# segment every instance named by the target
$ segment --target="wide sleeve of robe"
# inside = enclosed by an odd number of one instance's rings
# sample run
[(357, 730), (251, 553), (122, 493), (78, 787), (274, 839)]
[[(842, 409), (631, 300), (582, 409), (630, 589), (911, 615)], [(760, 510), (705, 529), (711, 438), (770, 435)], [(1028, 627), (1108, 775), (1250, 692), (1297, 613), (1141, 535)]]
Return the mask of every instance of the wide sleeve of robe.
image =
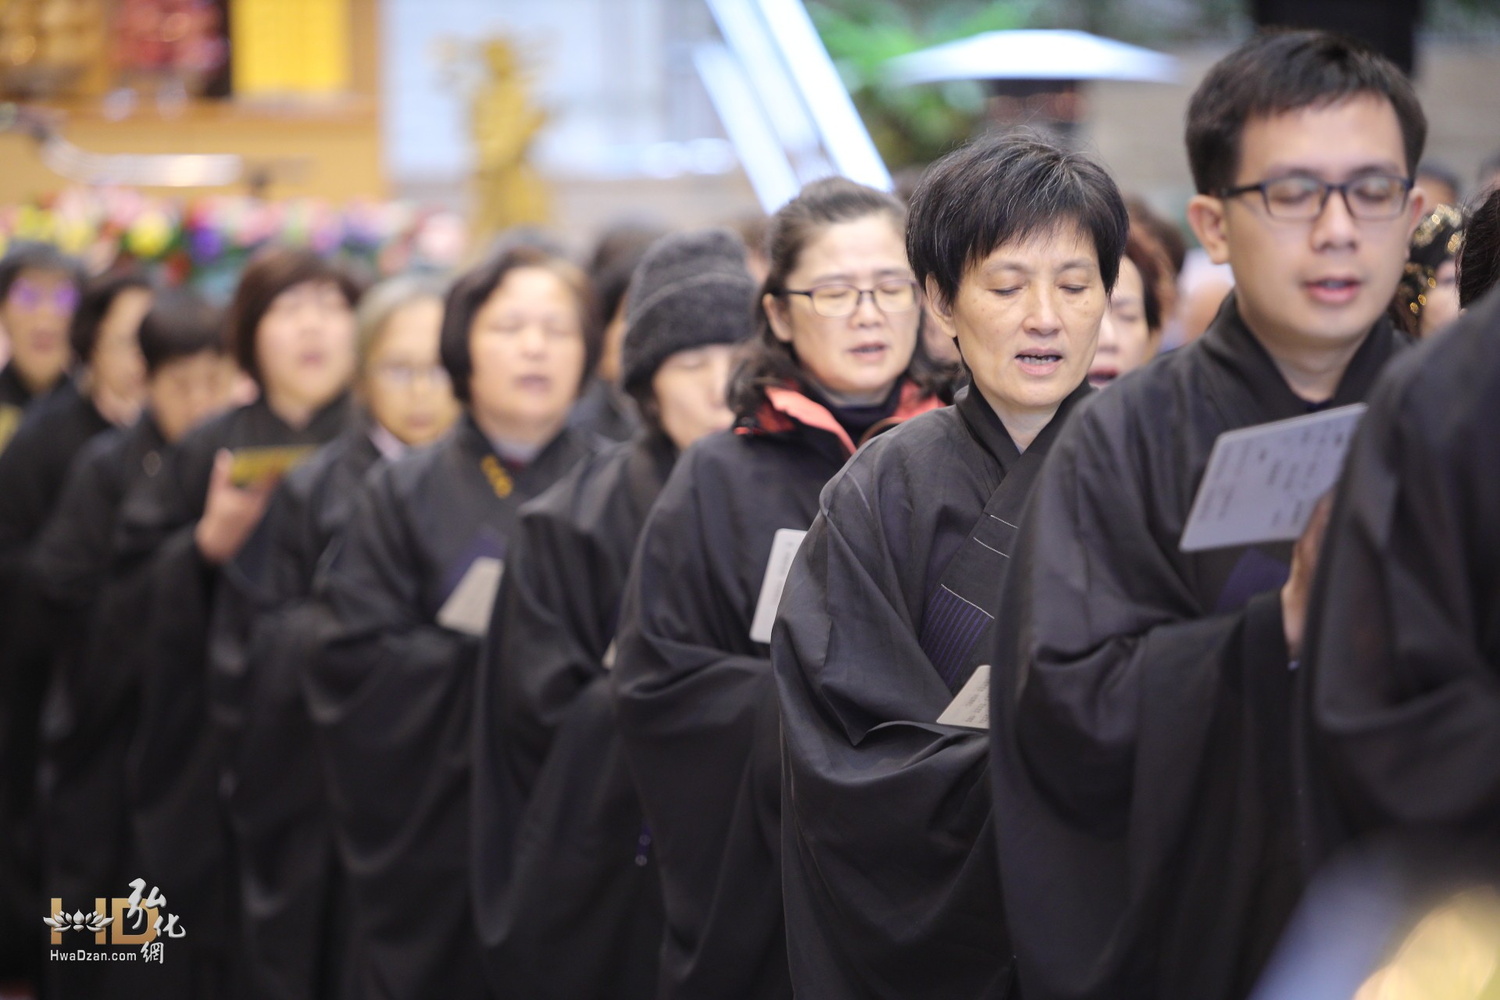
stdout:
[(317, 744), (302, 693), (302, 673), (332, 632), (332, 616), (309, 596), (322, 545), (311, 497), (316, 475), (324, 471), (329, 456), (320, 454), (281, 483), (253, 536), (221, 573), (209, 637), (209, 674), (211, 709), (224, 760), (226, 808), (234, 834), (242, 900), (248, 977), (259, 997), (298, 998), (316, 996), (343, 956), (328, 937), (327, 922), (332, 899), (333, 848), (322, 771), (314, 764)]
[(142, 665), (140, 715), (127, 759), (127, 780), (142, 878), (175, 884), (176, 898), (165, 883), (161, 886), (185, 921), (191, 912), (201, 931), (189, 946), (195, 951), (222, 952), (230, 947), (233, 903), (226, 835), (218, 797), (220, 761), (207, 722), (208, 707), (204, 661), (215, 571), (199, 554), (193, 535), (206, 493), (214, 453), (213, 440), (204, 427), (167, 453), (160, 474), (137, 480), (123, 500), (115, 546), (114, 584), (145, 587), (149, 595), (143, 620), (137, 623)]
[[(780, 756), (779, 715), (767, 647), (749, 640), (750, 623), (774, 530), (791, 523), (750, 526), (730, 510), (736, 452), (709, 438), (684, 452), (648, 520), (625, 591), (613, 678), (621, 730), (660, 864), (667, 921), (662, 964), (663, 996), (790, 997), (781, 896), (774, 874), (779, 871)], [(774, 508), (776, 500), (762, 495), (763, 508)], [(780, 484), (766, 483), (762, 492), (774, 493)]]
[(1492, 849), (1500, 823), (1500, 488), (1500, 468), (1494, 441), (1500, 386), (1500, 342), (1495, 339), (1500, 300), (1492, 296), (1442, 336), (1391, 367), (1354, 441), (1320, 561), (1304, 666), (1300, 761), (1307, 777), (1312, 859), (1318, 862), (1351, 840), (1387, 833), (1488, 837)]
[[(954, 694), (918, 643), (933, 539), (937, 533), (964, 540), (989, 494), (964, 473), (975, 458), (955, 413), (926, 415), (866, 446), (823, 492), (821, 512), (804, 542), (784, 591), (772, 647), (783, 717), (784, 855), (789, 954), (798, 995), (825, 998), (1003, 997), (1012, 973), (994, 849), (987, 733), (935, 722)], [(941, 483), (930, 481), (932, 468), (954, 467), (956, 475)], [(951, 427), (950, 435), (927, 439), (940, 426)], [(913, 440), (921, 461), (906, 451)]]
[(1159, 522), (1154, 507), (1182, 476), (1165, 448), (1152, 449), (1142, 422), (1153, 419), (1112, 388), (1064, 427), (1031, 495), (997, 628), (1007, 637), (993, 682), (992, 727), (997, 823), (1008, 914), (1026, 997), (1041, 999), (1121, 996), (1212, 997), (1229, 995), (1255, 969), (1238, 966), (1247, 949), (1257, 969), (1275, 939), (1244, 944), (1253, 901), (1289, 877), (1266, 863), (1268, 802), (1287, 794), (1291, 680), (1277, 590), (1258, 593), (1239, 610), (1219, 613), (1197, 596), (1191, 562), (1180, 554), (1175, 530)]
[[(661, 930), (659, 893), (638, 802), (618, 734), (605, 659), (614, 635), (616, 612), (638, 521), (622, 516), (588, 530), (575, 507), (595, 500), (596, 482), (582, 475), (605, 463), (597, 460), (582, 466), (522, 513), (481, 664), (477, 701), (473, 855), (476, 915), (494, 983), (537, 998), (648, 998), (654, 995)], [(611, 527), (626, 537), (603, 537)]]
[(468, 830), (466, 799), (469, 782), (471, 682), (479, 640), (435, 624), (437, 609), (426, 585), (436, 571), (424, 564), (415, 532), (441, 530), (437, 525), (411, 523), (398, 479), (408, 471), (399, 465), (379, 467), (367, 480), (326, 578), (326, 597), (339, 624), (317, 667), (312, 702), (344, 862), (352, 876), (360, 931), (372, 948), (360, 978), (394, 996), (481, 996), (484, 990), (467, 886)]

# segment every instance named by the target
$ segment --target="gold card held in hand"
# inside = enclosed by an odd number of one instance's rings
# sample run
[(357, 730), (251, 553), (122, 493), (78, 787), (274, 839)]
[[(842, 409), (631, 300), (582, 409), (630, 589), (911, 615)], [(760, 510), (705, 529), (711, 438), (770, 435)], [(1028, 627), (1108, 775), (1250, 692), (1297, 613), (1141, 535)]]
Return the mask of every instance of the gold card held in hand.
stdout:
[(255, 488), (275, 483), (292, 469), (311, 456), (317, 447), (310, 445), (295, 446), (278, 446), (252, 447), (233, 450), (230, 476), (232, 484), (241, 489)]

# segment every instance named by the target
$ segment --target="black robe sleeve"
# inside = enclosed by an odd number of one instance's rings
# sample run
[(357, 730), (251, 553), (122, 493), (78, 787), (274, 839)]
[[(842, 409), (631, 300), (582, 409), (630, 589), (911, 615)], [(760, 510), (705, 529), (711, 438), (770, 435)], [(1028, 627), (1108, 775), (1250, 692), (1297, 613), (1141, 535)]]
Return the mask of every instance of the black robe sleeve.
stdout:
[[(129, 431), (101, 435), (80, 454), (53, 516), (37, 543), (35, 559), (41, 593), (64, 619), (42, 730), (41, 827), (47, 895), (69, 900), (127, 893), (130, 880), (140, 876), (126, 790), (126, 760), (138, 712), (142, 626), (151, 604), (145, 574), (111, 577), (113, 533), (122, 497), (135, 479), (160, 473), (165, 445), (148, 418)], [(48, 962), (44, 988), (49, 996), (127, 997), (164, 987), (156, 968), (104, 968), (99, 963)]]
[(1143, 448), (1136, 423), (1159, 415), (1128, 412), (1116, 386), (1078, 414), (1061, 434), (1032, 494), (998, 625), (1008, 637), (991, 691), (998, 824), (1007, 907), (1027, 998), (1233, 996), (1265, 959), (1291, 900), (1264, 903), (1271, 940), (1255, 940), (1259, 897), (1287, 880), (1266, 848), (1279, 834), (1263, 828), (1277, 813), (1260, 805), (1288, 794), (1273, 763), (1286, 756), (1291, 680), (1277, 589), (1257, 593), (1238, 610), (1216, 613), (1199, 591), (1196, 566), (1177, 551), (1176, 525), (1163, 529), (1157, 511), (1180, 498), (1182, 470), (1153, 467), (1169, 456)]
[(623, 758), (605, 661), (614, 638), (620, 598), (636, 538), (661, 479), (650, 441), (622, 444), (586, 463), (522, 511), (482, 661), (477, 696), (473, 855), (476, 915), (494, 986), (534, 998), (645, 1000), (654, 997), (662, 927), (660, 892), (635, 787)]
[(219, 802), (219, 760), (209, 731), (204, 661), (215, 571), (200, 555), (194, 537), (215, 451), (213, 439), (206, 435), (188, 439), (168, 454), (160, 475), (136, 481), (123, 502), (116, 538), (115, 580), (128, 588), (145, 587), (146, 606), (137, 624), (142, 663), (140, 713), (127, 758), (127, 782), (141, 877), (160, 887), (190, 930), (188, 950), (221, 969), (234, 947), (232, 884), (227, 832)]
[(1496, 326), (1500, 300), (1492, 296), (1441, 337), (1394, 366), (1372, 402), (1351, 450), (1323, 551), (1309, 622), (1300, 731), (1313, 862), (1322, 861), (1346, 843), (1385, 834), (1481, 838), (1493, 852), (1500, 825), (1500, 520), (1500, 467), (1494, 446), (1500, 367)]
[(119, 890), (133, 877), (125, 875), (129, 841), (122, 765), (134, 712), (135, 679), (125, 651), (134, 637), (129, 628), (147, 606), (141, 588), (106, 587), (115, 519), (131, 465), (140, 466), (131, 439), (140, 429), (103, 436), (80, 454), (52, 517), (36, 543), (35, 564), (41, 597), (54, 609), (62, 628), (43, 726), (43, 831), (49, 891), (66, 899)]
[(314, 575), (329, 538), (323, 487), (362, 453), (374, 451), (363, 428), (357, 428), (292, 472), (277, 490), (264, 519), (240, 553), (221, 572), (209, 645), (210, 690), (224, 761), (227, 811), (236, 840), (249, 980), (256, 995), (268, 998), (311, 998), (329, 993), (350, 957), (341, 950), (350, 935), (337, 925), (339, 887), (322, 770), (308, 763), (317, 759), (314, 731), (303, 696), (302, 679), (306, 666), (333, 632), (333, 621), (323, 604), (310, 599)]
[[(966, 465), (979, 464), (975, 446), (929, 433), (939, 426), (968, 437), (952, 411), (923, 416), (865, 447), (823, 493), (823, 507), (795, 562), (783, 596), (772, 648), (781, 696), (784, 787), (784, 880), (792, 974), (799, 995), (833, 998), (993, 998), (1006, 996), (1012, 971), (993, 841), (987, 733), (935, 722), (955, 695), (919, 643), (932, 545), (939, 534), (965, 539), (989, 492)], [(906, 453), (907, 441), (917, 441), (918, 458)]]
[(327, 577), (326, 594), (339, 626), (316, 667), (314, 709), (344, 863), (351, 873), (360, 931), (371, 947), (360, 976), (371, 990), (397, 996), (483, 997), (485, 988), (467, 886), (470, 680), (480, 645), (476, 638), (434, 624), (437, 608), (427, 587), (434, 570), (424, 563), (416, 532), (442, 532), (440, 525), (411, 523), (395, 482), (400, 467), (378, 468), (368, 480)]
[[(779, 715), (767, 647), (749, 640), (751, 618), (775, 529), (809, 524), (810, 512), (797, 523), (746, 523), (729, 496), (755, 476), (748, 466), (737, 480), (727, 453), (704, 457), (717, 443), (709, 439), (684, 452), (648, 520), (626, 590), (614, 677), (620, 725), (661, 868), (667, 922), (662, 965), (663, 997), (708, 996), (758, 998), (791, 996), (785, 956), (785, 926), (777, 875), (780, 869), (780, 772)], [(775, 509), (773, 478), (753, 490), (768, 512)]]
[[(0, 941), (28, 941), (36, 937), (27, 912), (34, 909), (39, 888), (38, 845), (36, 838), (36, 795), (39, 729), (48, 676), (63, 624), (50, 605), (40, 599), (32, 561), (35, 540), (51, 515), (73, 458), (92, 436), (110, 427), (71, 383), (64, 383), (57, 391), (34, 403), (0, 457), (0, 839)], [(0, 978), (6, 973), (8, 944), (0, 942)]]

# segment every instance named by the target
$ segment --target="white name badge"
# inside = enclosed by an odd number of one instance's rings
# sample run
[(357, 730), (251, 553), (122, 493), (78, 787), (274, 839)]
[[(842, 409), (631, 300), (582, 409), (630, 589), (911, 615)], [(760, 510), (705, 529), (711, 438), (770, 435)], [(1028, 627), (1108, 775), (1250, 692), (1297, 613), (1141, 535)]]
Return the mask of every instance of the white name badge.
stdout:
[(472, 636), (483, 636), (488, 632), (493, 606), (503, 574), (504, 561), (493, 557), (479, 557), (472, 562), (462, 578), (439, 611), (436, 620), (439, 625)]
[(979, 665), (957, 695), (936, 721), (939, 725), (945, 725), (986, 730), (990, 728), (989, 718), (990, 710), (990, 677), (991, 669), (989, 665)]
[(807, 531), (783, 528), (776, 531), (749, 633), (751, 640), (758, 643), (770, 643), (775, 619), (785, 584), (794, 560)]

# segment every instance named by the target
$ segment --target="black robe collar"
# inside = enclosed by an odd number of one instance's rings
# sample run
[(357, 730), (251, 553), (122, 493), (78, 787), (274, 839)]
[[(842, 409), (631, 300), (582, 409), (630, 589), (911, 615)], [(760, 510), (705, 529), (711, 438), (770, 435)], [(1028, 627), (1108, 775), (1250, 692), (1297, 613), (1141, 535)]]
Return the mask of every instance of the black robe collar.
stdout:
[[(1216, 394), (1215, 402), (1231, 426), (1242, 426), (1300, 416), (1321, 407), (1295, 394), (1268, 352), (1244, 321), (1232, 291), (1202, 338), (1203, 350), (1211, 361), (1210, 371), (1217, 377), (1235, 382), (1242, 389)], [(1334, 407), (1351, 404), (1366, 399), (1373, 383), (1393, 353), (1409, 341), (1396, 331), (1388, 316), (1382, 315), (1369, 331), (1350, 362), (1333, 397), (1324, 406)], [(1235, 403), (1249, 404), (1248, 411)]]

